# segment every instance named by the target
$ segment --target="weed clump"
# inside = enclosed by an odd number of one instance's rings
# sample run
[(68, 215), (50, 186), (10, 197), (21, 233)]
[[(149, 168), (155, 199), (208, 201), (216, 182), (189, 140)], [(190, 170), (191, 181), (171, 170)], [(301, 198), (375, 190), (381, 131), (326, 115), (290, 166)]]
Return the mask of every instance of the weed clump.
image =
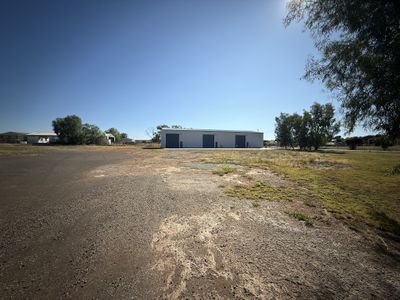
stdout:
[(239, 185), (234, 186), (226, 191), (226, 194), (233, 197), (244, 198), (254, 200), (264, 200), (277, 201), (284, 200), (288, 198), (288, 193), (281, 188), (275, 187), (268, 183), (264, 181), (256, 181), (253, 185), (249, 186)]
[(399, 175), (400, 173), (400, 164), (398, 164), (392, 167), (387, 170), (387, 175), (391, 176), (395, 175)]
[(213, 174), (216, 174), (220, 176), (226, 175), (226, 174), (234, 172), (234, 169), (226, 165), (221, 165), (223, 166), (219, 166), (215, 171), (214, 169)]
[(287, 214), (291, 216), (300, 221), (304, 221), (306, 226), (313, 226), (313, 223), (311, 217), (301, 212), (297, 211), (293, 211), (291, 212), (287, 212)]

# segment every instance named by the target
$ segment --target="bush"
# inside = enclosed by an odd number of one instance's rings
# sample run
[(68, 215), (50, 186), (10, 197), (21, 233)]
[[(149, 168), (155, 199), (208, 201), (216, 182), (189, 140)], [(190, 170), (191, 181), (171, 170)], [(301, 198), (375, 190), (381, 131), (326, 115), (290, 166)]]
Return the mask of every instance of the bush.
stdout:
[(293, 212), (287, 212), (287, 214), (291, 216), (300, 221), (304, 221), (306, 226), (312, 226), (313, 224), (311, 217), (301, 212), (295, 211), (291, 211)]
[(349, 146), (349, 149), (354, 150), (356, 150), (357, 146), (363, 145), (362, 144), (363, 141), (361, 137), (351, 137), (346, 139), (346, 145)]
[(386, 150), (391, 146), (393, 146), (393, 142), (389, 137), (385, 136), (381, 136), (376, 140), (375, 145), (377, 146), (381, 146), (382, 148), (382, 149)]
[(219, 166), (215, 171), (214, 169), (213, 174), (219, 174), (217, 175), (222, 176), (226, 174), (234, 172), (234, 169), (226, 165), (221, 165), (223, 166)]

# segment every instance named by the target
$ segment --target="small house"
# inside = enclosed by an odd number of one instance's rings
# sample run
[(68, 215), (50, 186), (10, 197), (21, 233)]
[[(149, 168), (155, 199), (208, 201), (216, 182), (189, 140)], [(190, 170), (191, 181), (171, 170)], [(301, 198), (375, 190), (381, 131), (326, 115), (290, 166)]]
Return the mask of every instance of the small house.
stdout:
[(44, 144), (57, 143), (58, 141), (58, 137), (56, 133), (52, 132), (34, 132), (26, 135), (27, 139), (27, 143), (32, 144)]

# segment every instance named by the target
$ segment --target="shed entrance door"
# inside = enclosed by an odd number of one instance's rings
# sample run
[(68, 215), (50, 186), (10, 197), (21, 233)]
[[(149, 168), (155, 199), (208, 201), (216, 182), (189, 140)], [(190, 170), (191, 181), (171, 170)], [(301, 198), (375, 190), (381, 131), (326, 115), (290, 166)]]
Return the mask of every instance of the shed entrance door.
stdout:
[(166, 134), (166, 148), (179, 148), (179, 134)]
[(214, 148), (214, 135), (203, 135), (203, 148)]
[(238, 148), (245, 148), (246, 143), (246, 139), (245, 135), (236, 135), (235, 138), (235, 147)]

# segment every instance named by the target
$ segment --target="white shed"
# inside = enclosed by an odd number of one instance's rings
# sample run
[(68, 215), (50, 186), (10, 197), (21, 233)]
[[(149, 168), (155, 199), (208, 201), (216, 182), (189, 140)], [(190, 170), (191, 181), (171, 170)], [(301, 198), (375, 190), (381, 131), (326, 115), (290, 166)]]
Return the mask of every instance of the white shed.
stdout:
[(105, 133), (106, 139), (108, 144), (110, 144), (110, 145), (114, 143), (115, 142), (115, 138), (114, 135), (113, 135), (110, 133)]
[(27, 137), (27, 143), (32, 144), (44, 144), (57, 143), (58, 141), (58, 137), (56, 133), (52, 132), (33, 132), (35, 133), (30, 133), (26, 135)]
[(165, 128), (161, 130), (160, 136), (162, 148), (259, 148), (263, 147), (263, 132), (249, 131), (222, 130), (202, 129), (189, 129)]

